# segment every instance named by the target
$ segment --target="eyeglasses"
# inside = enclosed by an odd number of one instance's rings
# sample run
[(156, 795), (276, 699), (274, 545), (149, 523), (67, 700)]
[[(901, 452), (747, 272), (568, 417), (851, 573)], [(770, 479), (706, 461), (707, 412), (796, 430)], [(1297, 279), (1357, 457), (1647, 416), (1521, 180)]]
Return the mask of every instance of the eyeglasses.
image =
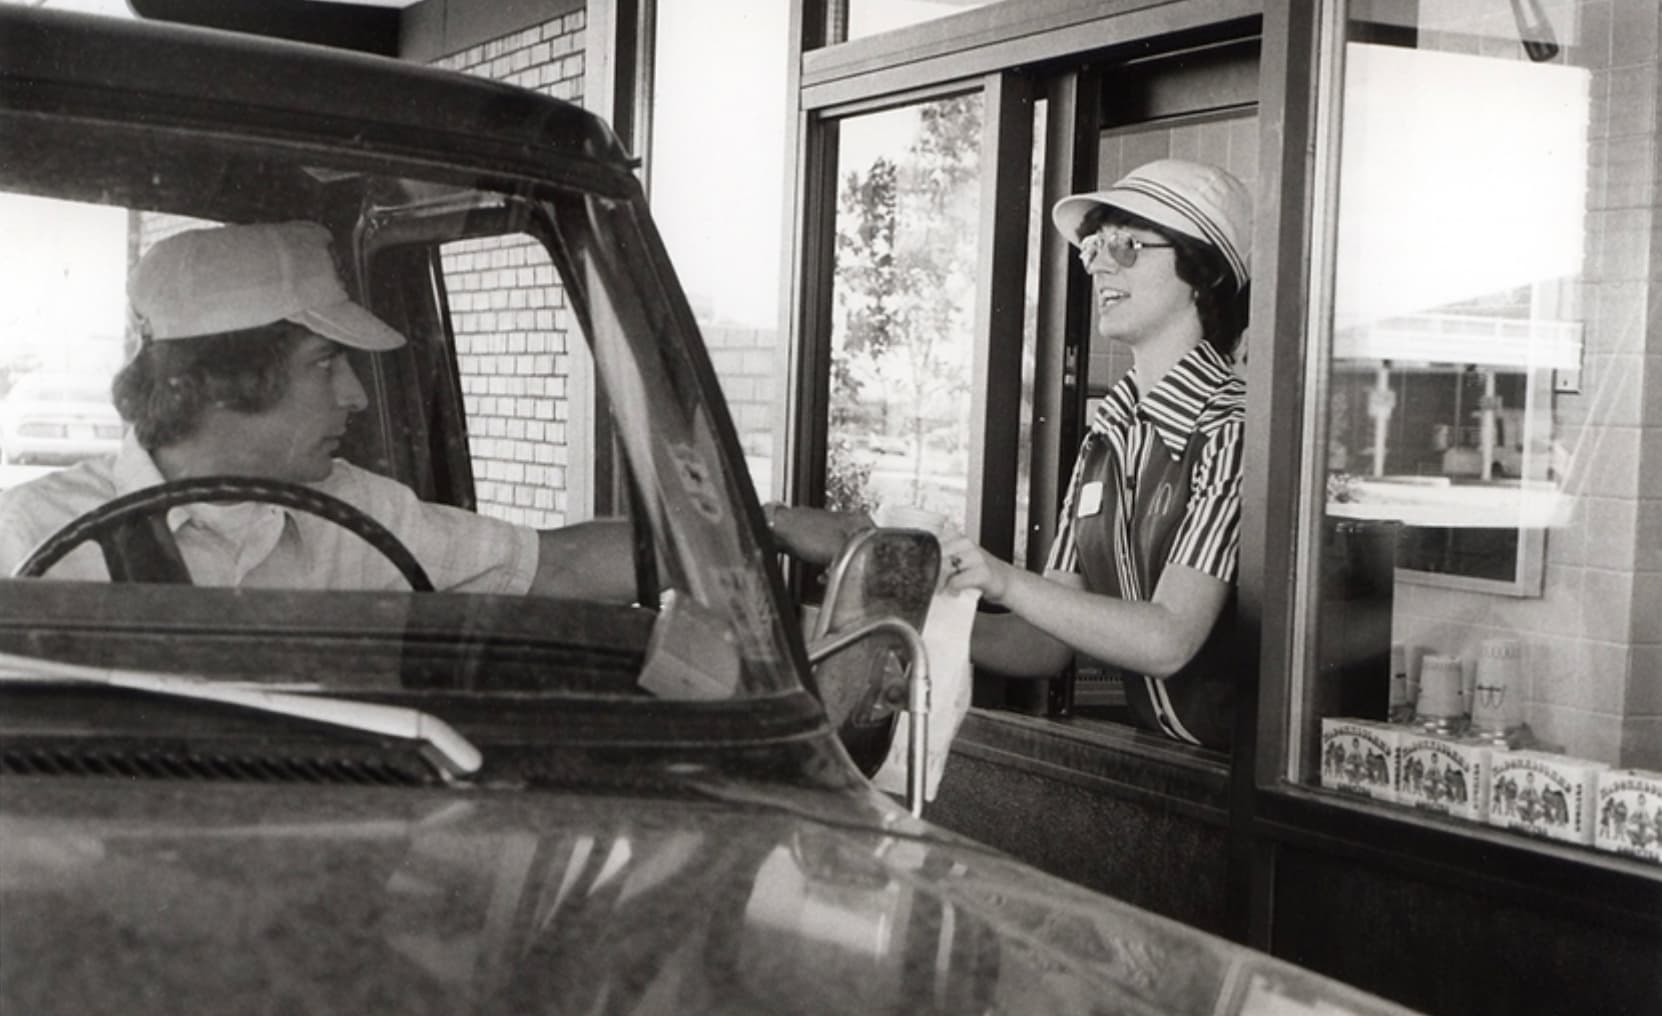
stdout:
[(1122, 230), (1113, 230), (1106, 232), (1099, 232), (1085, 238), (1080, 243), (1079, 256), (1082, 264), (1088, 271), (1095, 263), (1104, 249), (1120, 267), (1129, 268), (1136, 264), (1139, 254), (1144, 248), (1172, 248), (1175, 244), (1144, 241)]

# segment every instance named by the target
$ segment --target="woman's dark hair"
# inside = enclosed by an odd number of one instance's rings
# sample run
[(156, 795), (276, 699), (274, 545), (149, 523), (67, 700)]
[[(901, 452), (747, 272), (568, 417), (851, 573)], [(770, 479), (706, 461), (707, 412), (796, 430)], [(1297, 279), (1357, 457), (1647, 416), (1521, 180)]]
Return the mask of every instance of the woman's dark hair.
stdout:
[(268, 409), (281, 399), (287, 389), (287, 363), (296, 345), (310, 333), (304, 327), (286, 320), (256, 328), (179, 340), (146, 341), (135, 356), (116, 376), (112, 384), (114, 403), (121, 416), (132, 425), (139, 444), (147, 450), (168, 446), (190, 436), (199, 427), (204, 411), (215, 406), (253, 413)]
[(1232, 357), (1247, 323), (1250, 283), (1237, 286), (1227, 260), (1217, 248), (1203, 241), (1174, 231), (1114, 206), (1100, 204), (1092, 207), (1081, 222), (1078, 233), (1080, 239), (1092, 235), (1105, 226), (1150, 230), (1173, 245), (1175, 257), (1174, 269), (1178, 277), (1195, 290), (1197, 308), (1205, 341), (1226, 358)]

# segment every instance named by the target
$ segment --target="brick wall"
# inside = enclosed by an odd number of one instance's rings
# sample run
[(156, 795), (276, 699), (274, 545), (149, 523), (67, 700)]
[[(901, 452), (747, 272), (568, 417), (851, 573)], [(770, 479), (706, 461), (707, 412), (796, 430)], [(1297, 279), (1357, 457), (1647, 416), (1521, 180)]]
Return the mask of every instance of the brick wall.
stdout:
[(584, 60), (586, 13), (579, 10), (434, 60), (433, 65), (508, 83), (579, 104), (583, 101)]
[[(452, 301), (458, 315), (457, 338), (482, 512), (542, 527), (587, 518), (593, 454), (586, 428), (567, 427), (566, 406), (575, 386), (577, 398), (586, 399), (587, 350), (579, 333), (566, 320), (564, 307), (547, 308), (553, 320), (507, 325), (483, 315), (504, 311), (503, 300), (513, 301), (512, 283), (472, 276), (483, 269), (453, 267), (447, 259), (446, 271), (462, 273), (451, 284), (462, 284), (469, 310), (480, 313), (460, 327), (460, 303)], [(735, 421), (749, 469), (758, 490), (771, 490), (780, 394), (776, 330), (699, 322)], [(587, 26), (585, 10), (576, 10), (435, 59), (434, 65), (518, 85), (579, 104), (583, 102)], [(553, 356), (555, 376), (547, 392), (512, 392), (516, 375), (528, 366), (539, 371), (544, 360), (525, 361), (525, 356)], [(507, 340), (495, 330), (508, 327)]]
[(740, 444), (756, 488), (765, 496), (772, 488), (772, 469), (779, 405), (783, 400), (779, 391), (778, 348), (778, 330), (701, 322), (700, 326), (738, 433)]
[[(585, 404), (588, 350), (566, 307), (552, 267), (540, 245), (529, 239), (506, 238), (449, 245), (444, 258), (480, 513), (542, 528), (588, 518), (592, 455), (586, 427), (571, 425), (572, 400)], [(434, 65), (505, 82), (579, 104), (583, 101), (585, 14), (581, 9), (434, 60)]]
[[(1588, 345), (1582, 382), (1584, 422), (1605, 452), (1596, 461), (1615, 481), (1581, 527), (1587, 543), (1582, 598), (1592, 617), (1611, 616), (1616, 621), (1609, 635), (1591, 630), (1589, 660), (1602, 665), (1610, 656), (1598, 643), (1607, 638), (1626, 651), (1614, 661), (1615, 698), (1599, 702), (1601, 730), (1610, 723), (1604, 710), (1613, 712), (1620, 763), (1662, 769), (1662, 61), (1662, 10), (1654, 0), (1582, 1), (1576, 8), (1593, 54), (1593, 114), (1589, 157), (1595, 180), (1589, 203)], [(1573, 697), (1558, 699), (1560, 710), (1584, 707)]]
[(443, 258), (480, 512), (542, 529), (588, 515), (583, 505), (573, 504), (573, 492), (583, 490), (582, 477), (573, 475), (574, 458), (579, 472), (585, 467), (586, 450), (572, 448), (570, 420), (572, 355), (588, 356), (580, 333), (572, 326), (553, 267), (541, 245), (526, 238), (506, 237), (453, 243), (444, 247)]

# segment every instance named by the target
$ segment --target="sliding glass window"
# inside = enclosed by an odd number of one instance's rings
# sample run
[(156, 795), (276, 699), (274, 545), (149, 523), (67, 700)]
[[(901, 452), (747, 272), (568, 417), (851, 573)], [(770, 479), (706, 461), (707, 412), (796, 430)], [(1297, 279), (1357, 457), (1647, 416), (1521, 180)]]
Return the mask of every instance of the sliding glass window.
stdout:
[(923, 508), (943, 514), (961, 528), (966, 519), (980, 204), (981, 94), (971, 93), (844, 119), (839, 123), (825, 504), (831, 507), (875, 509), (885, 504)]
[(1306, 560), (1302, 681), (1290, 704), (1289, 778), (1426, 814), (1662, 860), (1662, 777), (1624, 770), (1662, 769), (1662, 339), (1657, 332), (1658, 115), (1657, 12), (1654, 0), (1558, 5), (1441, 0), (1410, 5), (1354, 3), (1332, 31), (1334, 103), (1319, 161), (1327, 173), (1311, 331), (1324, 354), (1312, 358), (1306, 380)]

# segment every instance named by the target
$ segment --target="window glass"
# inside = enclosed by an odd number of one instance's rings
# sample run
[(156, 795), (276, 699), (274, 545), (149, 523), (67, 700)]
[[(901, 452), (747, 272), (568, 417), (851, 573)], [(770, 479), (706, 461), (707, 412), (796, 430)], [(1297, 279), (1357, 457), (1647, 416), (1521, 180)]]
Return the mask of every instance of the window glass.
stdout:
[(38, 293), (39, 299), (6, 299), (0, 310), (0, 426), (0, 490), (80, 459), (114, 451), (120, 442), (122, 423), (112, 404), (110, 381), (124, 359), (126, 304), (119, 287), (99, 287), (98, 281), (125, 277), (127, 216), (121, 209), (65, 203), (37, 197), (10, 196), (5, 207), (7, 233), (32, 241), (0, 244), (0, 273), (10, 294)]
[(1315, 287), (1331, 294), (1314, 326), (1329, 345), (1309, 378), (1311, 502), (1321, 504), (1313, 540), (1309, 656), (1295, 710), (1292, 776), (1304, 781), (1589, 846), (1621, 824), (1630, 845), (1656, 850), (1655, 795), (1618, 794), (1622, 767), (1662, 769), (1662, 579), (1662, 439), (1656, 390), (1655, 274), (1646, 264), (1657, 212), (1655, 4), (1650, 0), (1552, 6), (1441, 0), (1406, 6), (1356, 5), (1345, 28), (1332, 168), (1331, 273)]
[(884, 504), (915, 506), (942, 513), (961, 528), (965, 518), (973, 345), (975, 277), (979, 227), (979, 164), (982, 100), (977, 93), (845, 120), (840, 135), (826, 501), (830, 507), (873, 509)]
[[(779, 331), (784, 236), (784, 158), (786, 153), (789, 4), (768, 0), (661, 0), (654, 6), (657, 20), (652, 129), (648, 183), (654, 214), (714, 362), (754, 483), (764, 495), (773, 489), (777, 439), (786, 432)], [(720, 25), (720, 60), (711, 60), (712, 25)]]

